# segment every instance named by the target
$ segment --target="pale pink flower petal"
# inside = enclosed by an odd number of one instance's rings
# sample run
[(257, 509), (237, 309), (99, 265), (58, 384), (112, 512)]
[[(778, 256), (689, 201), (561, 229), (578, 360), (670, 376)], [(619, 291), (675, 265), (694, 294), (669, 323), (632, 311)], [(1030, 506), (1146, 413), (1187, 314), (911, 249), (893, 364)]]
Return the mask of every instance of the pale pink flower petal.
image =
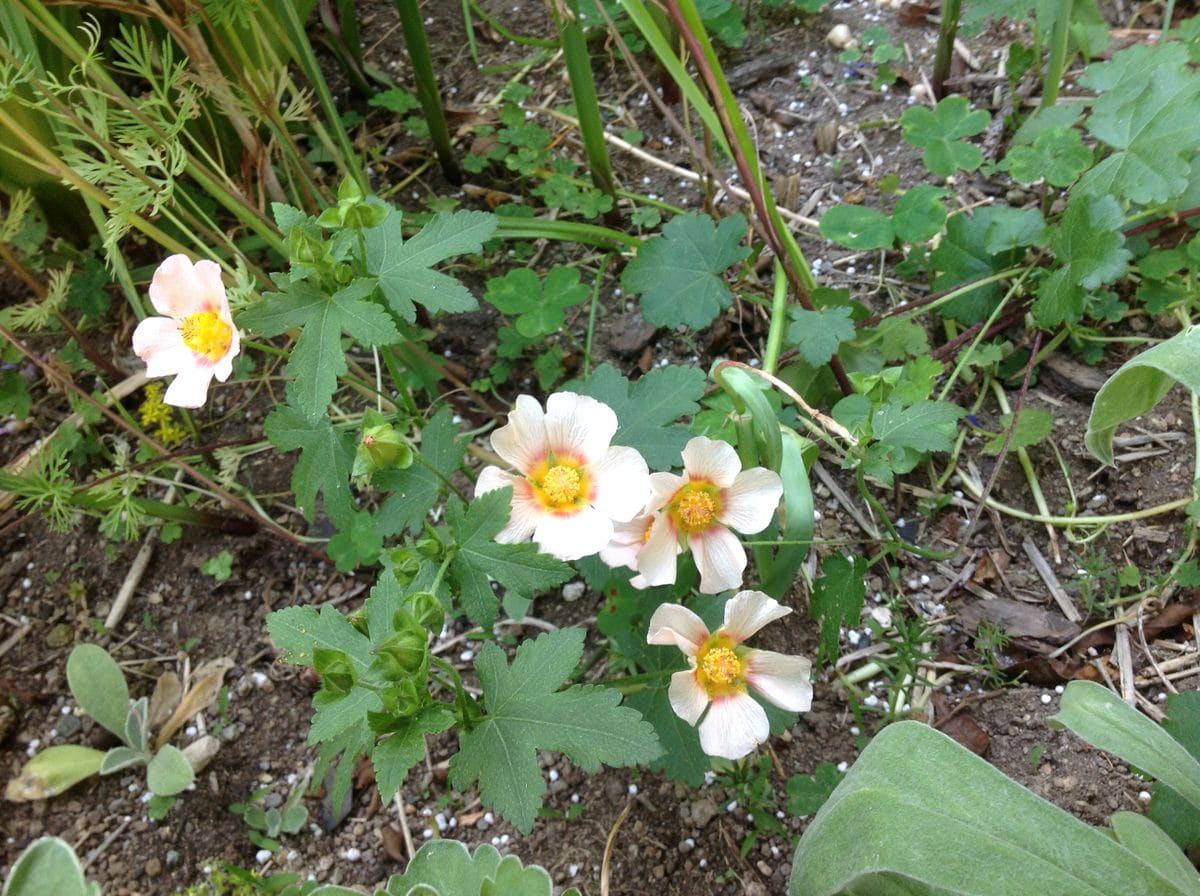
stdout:
[(649, 489), (649, 474), (646, 460), (634, 449), (615, 445), (590, 466), (594, 482), (593, 506), (618, 523), (628, 522), (644, 510)]
[(588, 465), (597, 463), (603, 459), (618, 426), (617, 417), (611, 408), (593, 398), (568, 392), (553, 393), (548, 399), (545, 420), (546, 437), (549, 443), (557, 451), (563, 452)]
[[(197, 271), (198, 265), (212, 265), (212, 262), (200, 262), (194, 265), (186, 255), (176, 254), (165, 259), (155, 271), (148, 291), (151, 302), (157, 312), (178, 321), (195, 312), (205, 310), (218, 310), (216, 305), (209, 305), (210, 290), (208, 280)], [(217, 294), (223, 294), (223, 288), (218, 285)], [(219, 267), (216, 280), (220, 284)]]
[(185, 255), (173, 255), (164, 260), (153, 276), (149, 291), (153, 307), (166, 317), (149, 318), (139, 323), (133, 335), (134, 352), (146, 363), (149, 377), (177, 375), (163, 397), (167, 404), (184, 407), (203, 406), (213, 377), (225, 382), (232, 373), (232, 359), (240, 352), (240, 337), (232, 320), (219, 266), (210, 261), (191, 262)]
[(540, 404), (532, 396), (522, 395), (517, 398), (514, 408), (509, 412), (507, 425), (494, 430), (490, 439), (492, 447), (499, 456), (518, 470), (527, 471), (544, 458), (546, 450), (546, 439), (543, 414)]
[(651, 496), (646, 506), (652, 510), (659, 510), (687, 481), (684, 477), (667, 472), (656, 472), (649, 475), (649, 483)]
[(162, 317), (150, 317), (139, 322), (133, 334), (132, 341), (134, 351), (147, 365), (147, 376), (154, 378), (173, 375), (192, 363), (192, 352), (184, 345), (179, 328), (175, 321)]
[(706, 594), (715, 594), (740, 586), (747, 563), (746, 553), (737, 537), (724, 527), (717, 526), (702, 533), (689, 536), (688, 543), (701, 577), (699, 591)]
[(600, 559), (611, 568), (624, 567), (637, 570), (637, 558), (646, 542), (647, 529), (654, 522), (648, 514), (636, 516), (629, 522), (615, 522), (613, 538), (606, 547), (599, 552)]
[(493, 465), (481, 469), (475, 488), (476, 497), (506, 487), (513, 487), (513, 495), (509, 520), (494, 540), (500, 543), (518, 543), (529, 539), (536, 527), (539, 509), (526, 481), (522, 478), (501, 470)]
[(783, 709), (798, 712), (808, 711), (811, 707), (813, 692), (811, 682), (811, 662), (803, 657), (782, 654), (764, 650), (751, 650), (746, 655), (746, 679), (750, 686), (773, 704)]
[(682, 550), (677, 534), (666, 515), (660, 515), (655, 520), (651, 529), (649, 538), (638, 555), (637, 570), (649, 586), (675, 584), (677, 571), (677, 556)]
[(703, 480), (723, 489), (732, 485), (741, 467), (737, 452), (729, 443), (700, 436), (691, 439), (682, 451), (685, 470), (690, 481)]
[(533, 539), (541, 551), (562, 560), (574, 560), (597, 553), (609, 543), (613, 533), (613, 522), (610, 517), (591, 507), (584, 507), (570, 514), (556, 514), (540, 513)]
[(180, 369), (163, 396), (163, 401), (170, 405), (185, 408), (198, 408), (204, 405), (214, 372), (212, 367), (187, 364)]
[(760, 532), (768, 526), (782, 496), (782, 484), (778, 474), (765, 468), (756, 467), (739, 473), (731, 486), (722, 493), (723, 505), (719, 518), (720, 522), (744, 534), (754, 534)]
[(702, 619), (695, 613), (679, 604), (663, 603), (656, 609), (649, 623), (647, 639), (648, 643), (662, 645), (673, 645), (689, 656), (694, 656), (709, 637), (709, 632)]
[(699, 728), (699, 736), (702, 750), (708, 755), (721, 757), (733, 760), (746, 756), (769, 737), (769, 724), (765, 711), (752, 697), (743, 692), (714, 699)]
[(763, 592), (750, 590), (739, 592), (725, 604), (722, 630), (739, 643), (746, 640), (770, 622), (790, 614), (793, 609), (784, 606)]
[(682, 670), (672, 674), (668, 690), (669, 701), (675, 714), (690, 725), (694, 726), (699, 719), (708, 703), (708, 695), (699, 683), (693, 670)]

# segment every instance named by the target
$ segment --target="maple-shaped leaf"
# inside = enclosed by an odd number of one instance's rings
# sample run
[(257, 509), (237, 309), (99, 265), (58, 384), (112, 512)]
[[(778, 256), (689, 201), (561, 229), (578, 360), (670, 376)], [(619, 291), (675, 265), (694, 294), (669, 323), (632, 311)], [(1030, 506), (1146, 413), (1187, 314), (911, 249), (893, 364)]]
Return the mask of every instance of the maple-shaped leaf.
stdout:
[(447, 507), (447, 517), (457, 548), (449, 568), (449, 577), (458, 586), (453, 589), (469, 618), (489, 630), (497, 617), (498, 601), (491, 584), (492, 579), (519, 598), (532, 599), (536, 593), (563, 583), (575, 574), (571, 566), (549, 555), (540, 553), (532, 543), (502, 544), (493, 540), (507, 522), (511, 509), (511, 488), (504, 488), (478, 496), (464, 511), (460, 502), (451, 500)]
[(333, 606), (326, 604), (318, 611), (310, 606), (296, 606), (273, 612), (267, 618), (268, 633), (281, 652), (284, 662), (314, 667), (316, 659), (324, 653), (339, 656), (354, 679), (353, 686), (337, 692), (322, 688), (314, 697), (314, 712), (308, 743), (313, 744), (333, 739), (364, 718), (367, 712), (382, 710), (382, 700), (373, 688), (359, 686), (360, 682), (375, 683), (375, 677), (370, 668), (371, 642)]
[(933, 401), (919, 401), (907, 408), (894, 400), (874, 411), (872, 419), (872, 434), (876, 440), (893, 448), (909, 448), (921, 452), (950, 450), (953, 444), (957, 420), (965, 414), (961, 407), (947, 402)]
[(933, 110), (917, 105), (906, 110), (901, 117), (902, 136), (910, 145), (924, 149), (923, 162), (930, 173), (947, 178), (958, 169), (973, 171), (982, 163), (982, 154), (979, 148), (961, 139), (983, 132), (990, 120), (989, 112), (981, 109), (971, 110), (967, 98), (957, 95), (943, 98)]
[(313, 521), (317, 492), (323, 493), (326, 512), (333, 523), (340, 528), (352, 523), (355, 511), (349, 484), (355, 449), (353, 432), (335, 430), (327, 417), (310, 418), (294, 407), (284, 406), (271, 411), (264, 423), (264, 434), (278, 450), (285, 452), (299, 449), (301, 453), (292, 472), (291, 485), (299, 506), (307, 521)]
[(367, 298), (375, 289), (374, 280), (360, 277), (330, 296), (312, 283), (304, 281), (285, 282), (281, 291), (266, 296), (262, 302), (248, 308), (239, 315), (238, 322), (265, 337), (274, 336), (294, 327), (301, 329), (285, 370), (294, 379), (287, 390), (292, 403), (310, 417), (322, 416), (337, 386), (337, 378), (348, 370), (341, 341), (343, 330), (362, 346), (386, 345), (400, 341), (400, 335), (393, 321), (384, 308)]
[(580, 303), (588, 297), (589, 289), (581, 283), (578, 269), (560, 266), (552, 269), (546, 276), (544, 287), (533, 270), (526, 268), (516, 268), (505, 275), (488, 281), (485, 299), (500, 311), (516, 317), (514, 325), (518, 333), (527, 338), (540, 338), (557, 332), (564, 324), (564, 309)]
[(402, 212), (393, 208), (379, 225), (364, 232), (368, 272), (378, 277), (380, 290), (391, 308), (401, 318), (412, 323), (415, 319), (415, 301), (432, 311), (470, 311), (477, 307), (476, 300), (465, 286), (454, 278), (430, 268), (453, 256), (481, 251), (483, 242), (491, 237), (497, 226), (497, 216), (485, 212), (473, 211), (443, 212), (438, 214), (417, 233), (405, 242), (402, 230)]
[(1079, 131), (1072, 128), (1054, 127), (1040, 133), (1031, 145), (1014, 145), (1005, 158), (1001, 167), (1009, 171), (1013, 178), (1021, 183), (1032, 184), (1044, 178), (1047, 183), (1059, 187), (1069, 187), (1093, 162), (1092, 150), (1084, 144)]
[[(996, 206), (979, 208), (971, 214), (959, 214), (948, 219), (944, 237), (929, 257), (938, 273), (933, 283), (934, 290), (944, 290), (972, 280), (982, 279), (1013, 264), (1017, 258), (1014, 251), (995, 253), (988, 248), (987, 236), (998, 219)], [(942, 309), (943, 315), (968, 325), (978, 323), (987, 318), (1002, 295), (1002, 284), (990, 283), (976, 288), (948, 302)]]
[(811, 311), (798, 306), (789, 309), (789, 315), (792, 319), (787, 331), (787, 341), (796, 347), (806, 362), (814, 366), (825, 364), (836, 354), (841, 344), (854, 338), (856, 331), (852, 318), (852, 309), (847, 306), (826, 308), (819, 311)]
[(1113, 196), (1145, 205), (1170, 202), (1187, 188), (1191, 168), (1188, 161), (1200, 139), (1200, 117), (1192, 112), (1200, 106), (1200, 76), (1187, 65), (1186, 51), (1180, 47), (1158, 50), (1132, 48), (1115, 55), (1110, 63), (1088, 67), (1086, 84), (1105, 91), (1094, 103), (1086, 123), (1089, 132), (1116, 151), (1082, 176), (1075, 190), (1095, 196)]
[(726, 217), (716, 227), (708, 216), (694, 213), (675, 217), (663, 227), (661, 234), (646, 241), (622, 274), (621, 283), (626, 292), (641, 295), (642, 314), (648, 323), (670, 327), (683, 324), (696, 330), (705, 327), (715, 319), (719, 312), (732, 304), (732, 294), (720, 275), (728, 268), (748, 256), (750, 250), (741, 244), (746, 234), (746, 220), (740, 213)]
[(1083, 312), (1087, 292), (1114, 280), (1125, 272), (1131, 252), (1124, 247), (1125, 238), (1121, 229), (1126, 221), (1120, 206), (1112, 196), (1094, 196), (1073, 191), (1061, 220), (1052, 232), (1050, 245), (1059, 266), (1039, 283), (1032, 311), (1040, 325), (1048, 327), (1079, 319)]
[(487, 712), (474, 728), (460, 738), (460, 751), (450, 760), (450, 776), (454, 788), (465, 789), (478, 779), (482, 801), (493, 807), (524, 834), (529, 833), (547, 787), (538, 763), (538, 751), (551, 750), (562, 753), (587, 773), (597, 773), (601, 764), (627, 766), (652, 760), (662, 751), (652, 728), (636, 710), (618, 705), (622, 696), (616, 690), (594, 685), (575, 685), (558, 690), (575, 668), (582, 654), (585, 631), (567, 627), (521, 643), (510, 667), (502, 649), (490, 641), (484, 645), (474, 663)]
[(385, 805), (392, 801), (412, 766), (424, 758), (426, 754), (425, 735), (439, 733), (450, 727), (455, 721), (455, 716), (447, 707), (439, 703), (434, 703), (413, 716), (401, 720), (386, 738), (377, 744), (372, 752), (372, 761), (381, 802)]
[(585, 380), (571, 382), (562, 388), (590, 396), (608, 405), (616, 413), (619, 425), (611, 443), (617, 445), (636, 446), (651, 468), (664, 469), (681, 464), (681, 450), (692, 435), (688, 427), (675, 422), (681, 417), (689, 417), (699, 410), (699, 400), (703, 395), (707, 378), (699, 369), (674, 365), (662, 368), (654, 368), (633, 384), (612, 366), (606, 363), (594, 370)]
[(384, 537), (392, 536), (407, 528), (414, 535), (421, 531), (424, 519), (437, 502), (438, 495), (446, 486), (447, 480), (458, 468), (465, 450), (465, 440), (450, 408), (444, 405), (424, 427), (419, 448), (419, 461), (403, 469), (392, 468), (376, 472), (372, 481), (379, 489), (389, 492), (375, 516), (375, 530)]

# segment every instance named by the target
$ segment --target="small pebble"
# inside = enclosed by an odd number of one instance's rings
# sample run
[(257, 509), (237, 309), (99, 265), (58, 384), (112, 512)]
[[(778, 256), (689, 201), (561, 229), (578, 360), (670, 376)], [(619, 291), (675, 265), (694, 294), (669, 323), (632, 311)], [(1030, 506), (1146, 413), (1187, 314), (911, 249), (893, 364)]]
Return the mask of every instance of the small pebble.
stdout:
[(1043, 694), (1040, 699), (1043, 704), (1050, 704), (1052, 701), (1052, 697), (1048, 694)]
[(266, 863), (270, 859), (272, 854), (270, 850), (266, 849), (261, 849), (256, 852), (255, 857), (257, 863), (262, 864)]

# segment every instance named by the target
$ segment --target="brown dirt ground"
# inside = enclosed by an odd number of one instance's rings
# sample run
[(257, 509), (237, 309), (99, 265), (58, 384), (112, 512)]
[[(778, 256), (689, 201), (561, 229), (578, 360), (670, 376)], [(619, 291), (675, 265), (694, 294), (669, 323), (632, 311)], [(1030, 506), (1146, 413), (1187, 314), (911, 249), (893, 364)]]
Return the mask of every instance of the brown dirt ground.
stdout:
[[(314, 752), (305, 745), (312, 687), (292, 668), (278, 664), (263, 621), (270, 611), (294, 604), (336, 601), (346, 610), (360, 603), (372, 577), (338, 574), (267, 534), (239, 538), (189, 530), (176, 544), (158, 546), (123, 623), (104, 639), (141, 695), (166, 668), (180, 672), (219, 655), (233, 658), (226, 715), (211, 710), (176, 742), (219, 727), (223, 747), (192, 791), (159, 823), (147, 821), (138, 774), (94, 779), (47, 803), (7, 804), (0, 816), (0, 866), (5, 869), (30, 839), (51, 832), (71, 841), (110, 895), (171, 893), (198, 881), (216, 861), (315, 875), (318, 880), (373, 887), (401, 868), (395, 807), (380, 807), (369, 783), (357, 788), (349, 815), (330, 831), (321, 797), (307, 797), (312, 827), (284, 840), (284, 850), (260, 867), (242, 821), (227, 809), (260, 785), (282, 798), (311, 772)], [(448, 790), (444, 769), (454, 741), (431, 742), (428, 767), (413, 773), (404, 788), (407, 822), (416, 842), (436, 834), (439, 813), (453, 835), (472, 845), (487, 842), (548, 868), (556, 884), (598, 893), (604, 846), (622, 809), (631, 808), (612, 845), (611, 894), (762, 894), (783, 892), (793, 845), (806, 820), (786, 817), (787, 838), (764, 833), (744, 857), (738, 848), (753, 825), (735, 794), (714, 785), (695, 792), (640, 770), (610, 770), (587, 777), (557, 756), (545, 755), (551, 813), (526, 837), (482, 814), (477, 797)], [(792, 209), (812, 216), (891, 171), (908, 177), (917, 162), (892, 125), (859, 130), (855, 123), (894, 120), (908, 104), (904, 84), (886, 93), (843, 78), (843, 66), (822, 39), (834, 22), (887, 25), (912, 54), (906, 72), (928, 71), (934, 27), (899, 27), (894, 12), (856, 1), (798, 21), (761, 11), (746, 47), (730, 56), (729, 68), (767, 53), (790, 54), (794, 63), (781, 74), (743, 87), (752, 107), (765, 165)], [(11, 778), (36, 747), (59, 743), (106, 744), (104, 731), (72, 714), (63, 665), (72, 645), (96, 638), (90, 621), (103, 617), (138, 547), (107, 544), (87, 525), (67, 536), (52, 535), (40, 521), (9, 516), (0, 540), (0, 695), (18, 712), (0, 736), (0, 778)], [(958, 614), (984, 597), (1000, 596), (1059, 613), (1022, 545), (1029, 539), (1048, 558), (1073, 603), (1085, 609), (1114, 594), (1111, 584), (1076, 571), (1132, 563), (1145, 573), (1161, 571), (1183, 542), (1178, 516), (1112, 527), (1088, 544), (1073, 544), (1058, 534), (1059, 562), (1044, 528), (986, 512), (956, 560), (941, 564), (905, 556), (898, 586), (913, 613), (929, 622), (936, 659), (967, 666), (978, 659)], [(1057, 702), (1053, 679), (993, 690), (980, 671), (958, 671), (938, 694), (933, 721), (969, 717), (987, 737), (986, 757), (1013, 778), (1092, 824), (1103, 824), (1114, 810), (1140, 808), (1144, 784), (1110, 758), (1045, 725)], [(1082, 435), (1091, 398), (1086, 386), (1040, 373), (1027, 400), (1055, 415), (1057, 443), (1079, 504), (1098, 514), (1150, 506), (1186, 494), (1192, 474), (1187, 402), (1176, 397), (1138, 424), (1151, 437), (1145, 455), (1104, 471), (1082, 449)], [(852, 763), (873, 718), (867, 708), (864, 733), (828, 669), (817, 683), (814, 708), (771, 746), (775, 803), (782, 810), (787, 778), (825, 761)], [(716, 354), (751, 357), (765, 328), (750, 310), (740, 308), (694, 339), (659, 333), (630, 350), (620, 340), (634, 322), (615, 300), (599, 321), (598, 350), (628, 373), (664, 359), (705, 364)], [(503, 81), (478, 75), (465, 55), (459, 4), (441, 0), (428, 5), (435, 56), (454, 104), (469, 107), (489, 98)], [(805, 232), (805, 247), (826, 285), (849, 286), (866, 302), (889, 300), (878, 254), (846, 255)], [(620, 68), (611, 69), (605, 87), (662, 158), (686, 166), (687, 156), (639, 97)], [(403, 75), (406, 68), (390, 3), (363, 3), (363, 29), (378, 65)], [(278, 518), (302, 531), (304, 522), (286, 510), (285, 472), (266, 455), (249, 460), (241, 475)], [(441, 332), (436, 346), (478, 376), (494, 329), (487, 318)], [(793, 595), (798, 612), (767, 633), (765, 647), (811, 654), (815, 648), (804, 593)], [(600, 610), (600, 596), (589, 594), (570, 604), (551, 594), (536, 601), (531, 614), (557, 626), (583, 622)], [(952, 505), (923, 522), (920, 539), (934, 549), (956, 546), (971, 510)], [(619, 155), (617, 169), (631, 187), (683, 200), (678, 179)], [(820, 535), (828, 539), (865, 539), (837, 497), (819, 485)], [(1052, 510), (1061, 513), (1069, 497), (1056, 455), (1041, 445), (1030, 452)], [(1014, 458), (1008, 458), (992, 494), (1005, 503), (1032, 511), (1029, 489)], [(533, 32), (548, 33), (541, 5), (488, 2), (490, 11)], [(1, 445), (5, 461), (62, 415), (56, 398), (39, 402), (32, 429)], [(564, 99), (557, 67), (547, 67), (528, 79), (547, 106)], [(199, 571), (204, 560), (225, 549), (234, 555), (232, 578), (219, 584)], [(1164, 631), (1150, 648), (1159, 659), (1197, 635), (1190, 625)], [(997, 661), (1002, 665), (1047, 652), (1043, 641), (1017, 641)], [(1111, 671), (1111, 641), (1067, 656)], [(1007, 36), (996, 31), (970, 44), (985, 65)], [(836, 148), (819, 153), (812, 134), (825, 121), (836, 125)], [(964, 451), (988, 476), (992, 462), (973, 435)], [(518, 49), (480, 40), (490, 61), (512, 59)], [(912, 495), (895, 493), (895, 517), (917, 516)], [(449, 189), (434, 178), (410, 187), (417, 197)], [(379, 161), (377, 176), (396, 183), (405, 172)], [(973, 201), (988, 185), (963, 183), (963, 202)], [(800, 117), (788, 127), (769, 116), (781, 108)], [(1141, 689), (1153, 706), (1164, 688), (1152, 681)], [(993, 423), (999, 412), (985, 401), (980, 422)], [(1137, 646), (1135, 668), (1147, 672), (1146, 652)], [(798, 85), (802, 68), (814, 79), (807, 90)], [(261, 402), (250, 403), (250, 420), (261, 419)], [(1174, 682), (1180, 689), (1198, 686), (1194, 677)], [(885, 586), (873, 575), (871, 594)]]

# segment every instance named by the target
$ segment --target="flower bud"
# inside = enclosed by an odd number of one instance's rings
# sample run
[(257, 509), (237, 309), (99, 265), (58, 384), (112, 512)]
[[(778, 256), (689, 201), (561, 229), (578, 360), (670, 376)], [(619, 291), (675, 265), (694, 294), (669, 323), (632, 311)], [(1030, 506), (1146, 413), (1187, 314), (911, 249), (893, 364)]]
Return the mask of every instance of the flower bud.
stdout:
[(390, 468), (404, 469), (411, 465), (413, 458), (411, 447), (401, 434), (376, 411), (368, 411), (363, 418), (363, 435), (358, 445), (351, 475), (356, 478), (366, 476), (381, 469)]
[(375, 650), (376, 656), (375, 665), (386, 680), (401, 681), (419, 673), (428, 660), (428, 633), (405, 610), (399, 610), (396, 615), (395, 626), (397, 630), (380, 644)]
[(429, 591), (422, 591), (414, 593), (407, 598), (406, 609), (410, 612), (417, 623), (426, 629), (435, 633), (441, 630), (445, 620), (444, 608), (433, 593)]
[(313, 669), (320, 676), (323, 690), (336, 697), (346, 696), (353, 687), (355, 682), (354, 669), (348, 657), (341, 651), (325, 648), (315, 648), (313, 652)]

